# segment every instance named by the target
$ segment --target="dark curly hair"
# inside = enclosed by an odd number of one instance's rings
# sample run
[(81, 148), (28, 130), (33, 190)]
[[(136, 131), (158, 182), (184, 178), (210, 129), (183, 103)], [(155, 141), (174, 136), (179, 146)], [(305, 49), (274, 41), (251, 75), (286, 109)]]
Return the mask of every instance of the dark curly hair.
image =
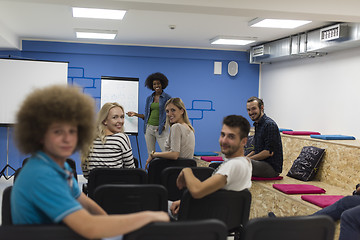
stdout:
[(153, 88), (153, 81), (155, 80), (159, 80), (161, 83), (162, 89), (165, 89), (168, 85), (168, 78), (163, 74), (159, 72), (157, 72), (148, 76), (145, 82), (145, 86), (151, 90), (155, 90)]
[(236, 128), (235, 127), (239, 128), (240, 132), (240, 139), (242, 139), (249, 136), (248, 135), (250, 130), (250, 124), (247, 119), (240, 115), (228, 115), (230, 116), (226, 116), (223, 120), (223, 124), (228, 126), (232, 128)]
[(74, 87), (56, 85), (36, 90), (28, 95), (22, 104), (17, 114), (17, 122), (15, 126), (15, 139), (20, 151), (26, 154), (32, 154), (37, 151), (42, 150), (43, 146), (41, 142), (49, 126), (55, 122), (62, 122), (75, 124), (78, 128), (78, 141), (76, 150), (86, 150), (92, 142), (94, 137), (95, 123), (95, 109), (94, 100), (90, 97), (80, 92), (78, 88)]

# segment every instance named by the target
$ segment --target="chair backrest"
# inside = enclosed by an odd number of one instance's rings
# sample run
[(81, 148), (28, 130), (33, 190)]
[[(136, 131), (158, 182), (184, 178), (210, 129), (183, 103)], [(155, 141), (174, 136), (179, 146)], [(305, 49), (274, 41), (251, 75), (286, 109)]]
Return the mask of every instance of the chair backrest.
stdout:
[(147, 183), (147, 173), (145, 170), (138, 168), (130, 168), (132, 169), (124, 168), (96, 168), (91, 171), (89, 175), (87, 187), (88, 195), (91, 198), (93, 198), (94, 190), (99, 186), (106, 184), (143, 184)]
[(185, 240), (226, 240), (227, 236), (227, 232), (226, 227), (224, 223), (218, 220), (214, 219), (210, 219), (208, 220), (195, 221), (173, 222), (158, 222), (149, 224), (138, 230), (125, 235), (124, 236), (123, 240)]
[[(184, 167), (169, 167), (165, 169), (164, 169), (161, 174), (161, 184), (167, 189), (168, 193), (168, 200), (175, 201), (180, 199), (183, 193), (183, 190), (179, 190), (176, 185), (176, 181), (179, 174)], [(191, 167), (192, 170), (194, 174), (200, 181), (204, 181), (205, 180), (211, 176), (214, 170), (213, 168), (205, 167)]]
[(323, 215), (317, 215), (315, 216), (305, 216), (287, 217), (265, 218), (261, 218), (251, 219), (245, 227), (244, 240), (261, 240), (265, 239), (270, 240), (289, 240), (287, 239), (296, 240), (334, 240), (334, 222), (329, 216)]
[(178, 219), (181, 220), (194, 220), (215, 218), (224, 222), (227, 226), (228, 232), (240, 231), (244, 225), (248, 222), (251, 202), (251, 193), (246, 189), (242, 191), (219, 190), (201, 199), (194, 199), (191, 195), (188, 190), (184, 192), (183, 197), (182, 195)]
[(168, 167), (195, 167), (197, 162), (193, 159), (186, 159), (180, 158), (176, 160), (167, 159), (163, 158), (155, 158), (149, 163), (148, 172), (148, 182), (152, 184), (161, 184), (161, 174), (164, 169)]
[(165, 188), (160, 185), (146, 184), (137, 184), (131, 185), (125, 184), (123, 185), (109, 184), (97, 187), (94, 193), (94, 201), (98, 203), (107, 213), (112, 214), (121, 214), (132, 213), (146, 210), (159, 211), (163, 211), (167, 212), (168, 207), (167, 196), (167, 192)]
[(0, 225), (0, 233), (1, 239), (12, 240), (50, 240), (48, 239), (55, 240), (62, 240), (66, 239), (77, 240), (84, 240), (87, 239), (79, 235), (66, 226), (62, 225), (57, 225), (14, 225), (10, 226), (6, 225)]
[[(10, 203), (10, 199), (12, 186), (8, 186), (8, 187), (4, 189), (2, 197), (2, 225), (12, 225), (11, 210)], [(0, 236), (2, 236), (1, 233)]]

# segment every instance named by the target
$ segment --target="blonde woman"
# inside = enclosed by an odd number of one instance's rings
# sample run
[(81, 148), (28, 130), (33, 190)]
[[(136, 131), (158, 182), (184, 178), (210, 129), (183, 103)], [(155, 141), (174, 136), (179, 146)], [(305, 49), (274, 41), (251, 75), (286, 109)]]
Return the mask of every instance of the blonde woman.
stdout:
[(152, 152), (147, 160), (146, 164), (146, 168), (152, 159), (157, 157), (171, 159), (175, 160), (179, 158), (193, 158), (194, 154), (195, 145), (195, 141), (194, 128), (191, 126), (184, 103), (180, 98), (172, 98), (167, 101), (165, 106), (166, 116), (166, 125), (170, 125), (170, 133), (168, 138), (165, 144), (165, 152)]
[(85, 178), (88, 178), (89, 172), (95, 168), (135, 168), (131, 145), (128, 137), (124, 132), (124, 110), (122, 106), (115, 102), (111, 103), (105, 103), (99, 112), (96, 125), (96, 137), (88, 151), (88, 152), (82, 155), (82, 169)]

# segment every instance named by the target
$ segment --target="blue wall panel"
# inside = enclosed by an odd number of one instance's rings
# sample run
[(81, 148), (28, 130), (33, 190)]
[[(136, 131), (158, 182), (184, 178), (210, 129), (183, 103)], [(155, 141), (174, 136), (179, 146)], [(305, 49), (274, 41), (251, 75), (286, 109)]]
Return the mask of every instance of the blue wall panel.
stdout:
[[(129, 46), (87, 44), (33, 41), (23, 41), (23, 50), (18, 52), (11, 52), (11, 56), (40, 60), (63, 61), (69, 62), (68, 80), (69, 84), (75, 84), (81, 87), (85, 93), (89, 94), (96, 99), (98, 111), (100, 105), (100, 76), (134, 77), (139, 79), (139, 112), (144, 114), (145, 98), (153, 92), (144, 87), (144, 81), (149, 74), (160, 71), (169, 78), (169, 85), (165, 91), (173, 97), (181, 97), (189, 111), (189, 115), (195, 129), (196, 145), (196, 151), (219, 151), (218, 140), (222, 118), (230, 114), (240, 114), (247, 117), (246, 106), (246, 100), (251, 96), (257, 96), (258, 92), (259, 72), (259, 66), (249, 64), (249, 57), (247, 52), (229, 51), (170, 48), (143, 47)], [(143, 166), (147, 158), (146, 147), (143, 131), (143, 121), (139, 118), (139, 133), (138, 137), (141, 157)], [(18, 167), (23, 157), (17, 150), (15, 146), (11, 144), (10, 151), (12, 157), (11, 161)], [(227, 74), (227, 64), (231, 61), (236, 61), (239, 66), (239, 72), (234, 78)], [(222, 75), (214, 75), (214, 61), (222, 61)], [(130, 137), (135, 157), (138, 157), (135, 137)], [(0, 136), (0, 149), (4, 150), (4, 131), (1, 127)], [(0, 168), (4, 163), (4, 153), (0, 150)], [(79, 170), (79, 154), (74, 154), (73, 158), (77, 161)], [(0, 52), (1, 56), (10, 52)], [(128, 111), (132, 109), (124, 109)]]

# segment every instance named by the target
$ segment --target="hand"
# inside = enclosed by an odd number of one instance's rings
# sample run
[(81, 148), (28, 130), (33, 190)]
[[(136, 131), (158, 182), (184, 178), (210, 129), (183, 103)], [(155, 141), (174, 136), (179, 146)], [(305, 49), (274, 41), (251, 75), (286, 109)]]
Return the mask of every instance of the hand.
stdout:
[(173, 215), (174, 215), (178, 214), (180, 206), (180, 200), (176, 200), (178, 201), (174, 201), (170, 207), (170, 209)]
[(150, 154), (146, 162), (145, 169), (146, 170), (148, 170), (148, 166), (149, 164), (153, 158), (151, 155), (152, 154)]
[(184, 175), (184, 169), (183, 169), (178, 176), (177, 181), (176, 179), (176, 184), (177, 186), (180, 190), (184, 188), (185, 186), (186, 188), (186, 183)]
[(137, 115), (138, 114), (132, 111), (130, 111), (126, 113), (129, 117), (132, 117)]

